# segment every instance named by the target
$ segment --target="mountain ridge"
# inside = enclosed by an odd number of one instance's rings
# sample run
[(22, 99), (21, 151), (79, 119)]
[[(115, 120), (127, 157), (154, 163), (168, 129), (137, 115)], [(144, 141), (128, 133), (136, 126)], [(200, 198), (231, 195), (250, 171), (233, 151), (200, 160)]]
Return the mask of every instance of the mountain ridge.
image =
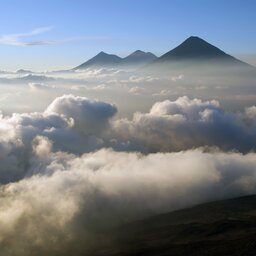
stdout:
[(76, 67), (72, 70), (83, 69), (93, 67), (115, 67), (136, 66), (140, 67), (145, 66), (145, 68), (149, 67), (166, 66), (181, 67), (190, 66), (190, 64), (198, 64), (209, 65), (213, 64), (217, 65), (222, 64), (226, 66), (235, 67), (255, 68), (255, 67), (228, 54), (222, 50), (215, 46), (209, 43), (203, 39), (197, 36), (190, 36), (184, 41), (176, 47), (165, 53), (159, 57), (150, 52), (145, 52), (141, 50), (137, 50), (133, 52), (127, 56), (123, 58), (113, 54), (109, 54), (102, 51), (87, 61)]
[(113, 54), (109, 54), (102, 51), (87, 61), (78, 66), (74, 68), (74, 70), (78, 69), (82, 69), (90, 67), (98, 67), (96, 66), (102, 67), (106, 67), (111, 66), (109, 67), (114, 67), (118, 65), (122, 66), (135, 65), (143, 65), (148, 63), (151, 62), (157, 58), (153, 53), (149, 52), (145, 52), (140, 50), (136, 50), (127, 56), (123, 58), (122, 58), (117, 55)]
[(150, 62), (158, 58), (157, 57), (157, 56), (150, 52), (146, 52), (139, 50), (137, 50), (132, 53), (124, 58), (123, 59), (124, 63), (127, 64), (132, 64), (140, 62)]

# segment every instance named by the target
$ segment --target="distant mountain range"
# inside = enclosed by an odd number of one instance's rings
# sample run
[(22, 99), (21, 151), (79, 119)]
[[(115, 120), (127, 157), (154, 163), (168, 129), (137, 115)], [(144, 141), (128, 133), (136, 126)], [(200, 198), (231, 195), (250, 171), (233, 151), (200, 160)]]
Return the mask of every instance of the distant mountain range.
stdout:
[(151, 68), (165, 66), (165, 67), (172, 66), (184, 66), (194, 64), (194, 63), (206, 65), (209, 64), (223, 64), (227, 66), (244, 67), (252, 67), (252, 66), (228, 54), (223, 51), (200, 38), (195, 36), (191, 36), (178, 46), (159, 57), (156, 57), (152, 52), (146, 52), (138, 50), (124, 58), (112, 54), (108, 54), (104, 52), (101, 52), (94, 57), (90, 59), (84, 63), (74, 68), (74, 70), (80, 69), (84, 69), (94, 67), (123, 67), (128, 66), (141, 67), (143, 66)]
[(107, 67), (128, 66), (142, 66), (152, 62), (153, 61), (157, 59), (157, 57), (153, 54), (149, 52), (144, 52), (140, 50), (138, 50), (124, 58), (122, 58), (116, 55), (103, 52), (103, 51), (98, 54), (84, 63), (80, 65), (73, 69), (84, 69), (92, 67)]

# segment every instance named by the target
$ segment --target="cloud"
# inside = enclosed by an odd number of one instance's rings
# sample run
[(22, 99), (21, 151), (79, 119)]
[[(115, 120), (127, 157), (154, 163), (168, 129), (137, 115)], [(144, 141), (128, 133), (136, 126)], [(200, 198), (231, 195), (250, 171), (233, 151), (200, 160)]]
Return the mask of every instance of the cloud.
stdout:
[(0, 248), (2, 253), (7, 256), (59, 255), (86, 254), (92, 245), (99, 246), (101, 239), (105, 241), (104, 230), (130, 221), (212, 200), (256, 193), (256, 156), (254, 152), (247, 152), (254, 149), (255, 133), (255, 106), (249, 107), (242, 113), (232, 113), (223, 110), (217, 100), (207, 101), (182, 97), (174, 101), (168, 100), (154, 103), (148, 113), (135, 113), (132, 120), (113, 118), (117, 112), (116, 105), (72, 95), (64, 95), (57, 98), (41, 113), (15, 113), (10, 116), (0, 115), (0, 196), (1, 200), (0, 211)]
[(22, 33), (14, 34), (4, 35), (0, 37), (0, 43), (3, 44), (18, 46), (26, 46), (40, 44), (47, 44), (47, 41), (24, 41), (23, 38), (29, 38), (33, 36), (39, 35), (50, 31), (54, 28), (52, 26), (50, 27), (44, 27), (36, 28), (31, 31), (26, 33)]
[[(128, 142), (132, 148), (133, 143), (140, 146), (140, 150), (146, 150), (147, 152), (168, 151), (174, 151), (185, 150), (197, 147), (214, 146), (221, 148), (223, 150), (237, 150), (241, 152), (248, 152), (255, 149), (254, 142), (256, 138), (254, 111), (254, 107), (248, 108), (244, 114), (238, 114), (227, 112), (222, 109), (217, 101), (203, 101), (199, 99), (189, 99), (187, 96), (178, 98), (176, 101), (164, 101), (155, 103), (152, 107), (149, 113), (135, 113), (132, 120), (124, 119), (116, 120), (113, 124), (113, 129), (118, 141)], [(243, 119), (249, 115), (251, 119), (250, 124)]]
[(183, 79), (183, 75), (181, 73), (180, 75), (171, 77), (171, 80), (174, 82), (178, 81)]
[(136, 95), (140, 95), (140, 94), (145, 92), (145, 89), (137, 86), (130, 88), (129, 92)]
[(119, 118), (113, 119), (117, 112), (116, 106), (108, 103), (71, 95), (65, 95), (55, 99), (42, 113), (30, 113), (14, 114), (0, 117), (0, 155), (1, 159), (0, 174), (0, 183), (4, 184), (17, 181), (35, 174), (36, 168), (34, 168), (31, 159), (35, 151), (33, 146), (37, 137), (43, 137), (51, 141), (52, 152), (63, 152), (75, 154), (81, 154), (105, 148), (111, 148), (117, 151), (134, 151), (143, 153), (164, 152), (169, 152), (193, 149), (198, 147), (207, 148), (218, 148), (225, 151), (235, 151), (247, 153), (255, 149), (256, 130), (255, 107), (247, 108), (244, 113), (233, 113), (224, 111), (216, 101), (203, 101), (199, 99), (190, 99), (186, 97), (179, 98), (175, 101), (164, 101), (155, 103), (148, 113), (135, 113), (131, 120)]
[(121, 82), (134, 83), (147, 83), (147, 82), (149, 83), (156, 82), (160, 80), (160, 78), (156, 77), (148, 76), (144, 77), (146, 76), (139, 76), (133, 75), (131, 76), (130, 76), (128, 80), (124, 80)]
[(37, 136), (44, 136), (53, 142), (53, 149), (56, 151), (60, 150), (74, 153), (78, 153), (92, 151), (104, 146), (104, 134), (109, 128), (109, 122), (117, 110), (115, 106), (104, 102), (94, 101), (81, 97), (77, 97), (70, 95), (65, 95), (55, 99), (48, 107), (44, 113), (14, 114), (9, 117), (5, 117), (1, 116), (0, 121), (0, 155), (1, 159), (0, 174), (0, 183), (7, 183), (11, 181), (16, 181), (34, 173), (30, 171), (30, 156), (33, 152), (32, 143)]
[(48, 107), (45, 112), (46, 115), (52, 114), (56, 114), (63, 115), (74, 120), (74, 128), (83, 133), (90, 134), (94, 134), (107, 128), (109, 123), (109, 119), (113, 117), (117, 112), (117, 108), (113, 105), (104, 102), (96, 101), (92, 101), (84, 97), (75, 96), (71, 95), (65, 95), (54, 100)]
[(52, 89), (55, 87), (51, 86), (41, 83), (29, 83), (30, 90), (33, 92), (41, 91), (50, 90), (48, 89)]
[[(60, 44), (78, 41), (93, 40), (105, 40), (109, 38), (105, 37), (97, 37), (89, 36), (73, 37), (60, 39), (40, 40), (32, 40), (29, 38), (34, 37), (43, 34), (50, 31), (55, 27), (51, 26), (48, 26), (50, 27), (44, 27), (36, 28), (29, 32), (5, 35), (0, 36), (0, 44), (18, 46), (28, 46), (45, 45), (49, 45)], [(25, 39), (28, 38), (28, 40)]]
[[(179, 98), (175, 101), (168, 100), (155, 103), (148, 113), (135, 113), (132, 119), (114, 118), (117, 112), (116, 106), (102, 101), (90, 100), (84, 97), (69, 95), (65, 95), (55, 99), (42, 113), (30, 113), (14, 114), (0, 117), (0, 150), (1, 154), (0, 183), (7, 183), (16, 181), (32, 175), (30, 157), (33, 153), (33, 147), (34, 139), (38, 136), (42, 136), (52, 142), (52, 148), (53, 152), (61, 151), (76, 154), (80, 154), (106, 148), (111, 148), (117, 151), (134, 151), (144, 153), (182, 151), (200, 147), (205, 148), (218, 148), (225, 151), (235, 151), (246, 153), (255, 150), (256, 128), (255, 107), (246, 108), (245, 113), (237, 113), (227, 112), (222, 109), (217, 101), (203, 101), (199, 99), (190, 99), (186, 97)], [(39, 88), (44, 87), (40, 83)]]
[(256, 119), (256, 106), (250, 106), (252, 107), (247, 107), (245, 110), (246, 117), (252, 120), (253, 121), (255, 121)]
[(53, 77), (47, 76), (48, 75), (38, 74), (26, 74), (24, 75), (18, 75), (12, 76), (8, 78), (2, 78), (3, 83), (4, 82), (21, 83), (38, 83), (49, 82), (53, 82), (57, 80)]
[(150, 111), (150, 114), (162, 116), (167, 115), (171, 116), (172, 115), (182, 115), (186, 117), (188, 119), (198, 119), (201, 112), (202, 111), (206, 109), (217, 110), (219, 110), (219, 103), (215, 100), (203, 102), (202, 100), (198, 99), (194, 99), (190, 100), (188, 97), (184, 96), (179, 98), (175, 101), (171, 101), (167, 100), (162, 102), (158, 102), (153, 105)]
[(237, 153), (224, 153), (220, 152), (204, 153), (200, 150), (194, 150), (176, 153), (162, 153), (150, 154), (145, 156), (137, 153), (118, 153), (107, 149), (79, 156), (62, 152), (52, 152), (52, 143), (44, 137), (37, 137), (33, 143), (33, 154), (30, 159), (34, 163), (33, 167), (39, 174), (1, 187), (0, 195), (1, 199), (0, 214), (0, 246), (2, 254), (9, 256), (36, 255), (40, 254), (55, 255), (67, 255), (72, 252), (87, 253), (91, 245), (99, 247), (100, 243), (100, 236), (104, 241), (104, 229), (155, 214), (184, 207), (214, 199), (226, 198), (256, 192), (256, 158), (254, 153), (244, 155)]

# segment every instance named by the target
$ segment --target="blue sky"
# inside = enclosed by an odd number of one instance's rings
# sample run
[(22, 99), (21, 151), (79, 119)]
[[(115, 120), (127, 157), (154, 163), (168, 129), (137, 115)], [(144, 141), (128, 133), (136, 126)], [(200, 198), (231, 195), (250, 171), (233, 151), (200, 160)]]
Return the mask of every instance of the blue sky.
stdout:
[(139, 49), (152, 52), (159, 55), (171, 49), (191, 35), (196, 35), (219, 47), (230, 54), (256, 54), (256, 35), (255, 31), (256, 23), (256, 0), (250, 0), (128, 0), (71, 0), (36, 0), (6, 0), (1, 1), (0, 16), (0, 70), (6, 69), (11, 70), (22, 68), (37, 70), (70, 68), (83, 62), (102, 50), (124, 56), (135, 50)]

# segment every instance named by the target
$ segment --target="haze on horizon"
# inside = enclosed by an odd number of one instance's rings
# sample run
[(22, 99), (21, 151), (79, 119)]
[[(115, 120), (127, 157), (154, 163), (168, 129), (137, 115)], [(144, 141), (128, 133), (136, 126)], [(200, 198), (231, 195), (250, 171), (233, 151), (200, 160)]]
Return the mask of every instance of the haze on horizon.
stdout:
[(256, 68), (240, 59), (232, 52), (251, 54), (256, 52), (255, 46), (253, 1), (216, 1), (207, 3), (201, 0), (187, 1), (92, 1), (78, 1), (59, 3), (55, 1), (39, 1), (37, 6), (30, 0), (23, 2), (12, 0), (3, 4), (3, 22), (0, 40), (0, 161), (0, 251), (6, 256), (35, 256), (92, 255), (102, 244), (110, 242), (104, 232), (112, 229), (116, 230), (124, 225), (156, 215), (206, 202), (252, 194), (256, 194)]

